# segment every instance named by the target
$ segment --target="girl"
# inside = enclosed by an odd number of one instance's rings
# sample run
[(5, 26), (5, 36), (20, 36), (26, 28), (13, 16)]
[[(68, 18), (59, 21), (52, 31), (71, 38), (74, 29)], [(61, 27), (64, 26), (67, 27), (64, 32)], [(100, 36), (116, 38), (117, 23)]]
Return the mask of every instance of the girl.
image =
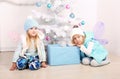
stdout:
[(79, 47), (81, 51), (82, 60), (81, 58), (82, 64), (86, 65), (90, 65), (96, 67), (104, 65), (110, 63), (107, 58), (108, 53), (106, 49), (96, 40), (93, 39), (94, 36), (90, 36), (93, 34), (88, 33), (88, 35), (86, 31), (86, 33), (81, 29), (77, 27), (79, 26), (75, 25), (72, 30), (71, 33), (71, 38), (72, 44)]
[(46, 56), (45, 52), (44, 45), (41, 39), (43, 36), (42, 32), (41, 35), (38, 30), (38, 28), (39, 24), (33, 19), (27, 19), (25, 22), (24, 27), (25, 32), (26, 30), (26, 35), (22, 35), (20, 44), (19, 44), (17, 49), (14, 54), (11, 68), (9, 69), (12, 71), (16, 69), (23, 70), (21, 69), (29, 68), (31, 70), (36, 70), (40, 68), (41, 65), (44, 69), (45, 68), (47, 67), (46, 62)]

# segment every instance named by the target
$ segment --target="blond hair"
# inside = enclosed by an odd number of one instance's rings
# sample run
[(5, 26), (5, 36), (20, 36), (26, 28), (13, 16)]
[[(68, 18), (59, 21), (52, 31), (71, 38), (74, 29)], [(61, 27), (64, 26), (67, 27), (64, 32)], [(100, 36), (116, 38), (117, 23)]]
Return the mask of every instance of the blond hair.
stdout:
[[(33, 47), (33, 44), (32, 41), (34, 42), (34, 47), (37, 53), (41, 56), (41, 53), (40, 53), (40, 47), (39, 46), (41, 44), (41, 39), (39, 33), (37, 33), (37, 35), (34, 38), (31, 39), (31, 37), (28, 32), (26, 34), (25, 36), (23, 35), (21, 37), (22, 38), (23, 48), (22, 48), (22, 51), (21, 51), (20, 56), (26, 57), (24, 56), (26, 51), (27, 52), (27, 49), (30, 49), (31, 47)], [(33, 39), (33, 40), (32, 40)]]
[[(40, 39), (38, 33), (34, 38), (34, 46), (36, 50), (37, 48), (38, 43), (39, 44)], [(30, 48), (32, 44), (30, 35), (27, 33), (26, 38), (27, 47)]]

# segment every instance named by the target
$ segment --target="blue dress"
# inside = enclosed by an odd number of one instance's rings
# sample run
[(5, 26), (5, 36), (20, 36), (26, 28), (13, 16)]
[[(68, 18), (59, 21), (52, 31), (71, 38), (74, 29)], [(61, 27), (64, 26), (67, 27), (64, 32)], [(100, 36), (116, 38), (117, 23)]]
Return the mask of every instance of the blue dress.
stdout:
[[(91, 54), (88, 56), (91, 57), (97, 61), (99, 63), (100, 63), (107, 57), (108, 53), (108, 52), (98, 41), (94, 39), (94, 34), (91, 32), (85, 32), (86, 36), (85, 43), (84, 41), (84, 45), (87, 49), (89, 42), (93, 42), (94, 44), (94, 46), (93, 46)], [(88, 55), (84, 55), (82, 54), (83, 57), (86, 57)]]

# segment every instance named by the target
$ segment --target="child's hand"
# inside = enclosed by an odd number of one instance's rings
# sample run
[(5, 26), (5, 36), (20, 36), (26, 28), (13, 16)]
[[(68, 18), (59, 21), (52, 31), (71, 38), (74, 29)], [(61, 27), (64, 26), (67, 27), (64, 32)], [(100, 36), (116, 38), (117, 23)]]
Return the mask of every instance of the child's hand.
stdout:
[(81, 47), (83, 45), (78, 45), (76, 46)]
[(44, 60), (41, 64), (42, 67), (45, 68), (47, 67), (46, 61), (45, 63)]
[(13, 62), (11, 67), (10, 70), (11, 71), (13, 71), (17, 69), (17, 66), (15, 62)]

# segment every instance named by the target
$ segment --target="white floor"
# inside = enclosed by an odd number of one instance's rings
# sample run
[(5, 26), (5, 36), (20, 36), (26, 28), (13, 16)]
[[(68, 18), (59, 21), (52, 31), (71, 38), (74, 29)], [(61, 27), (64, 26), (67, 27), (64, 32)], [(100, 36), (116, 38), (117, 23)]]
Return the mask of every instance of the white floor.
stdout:
[(82, 64), (72, 65), (56, 66), (49, 66), (46, 68), (42, 68), (38, 70), (34, 71), (26, 70), (19, 71), (21, 70), (9, 71), (9, 69), (10, 67), (13, 54), (13, 52), (3, 52), (1, 53), (0, 54), (0, 79), (120, 79), (120, 57), (118, 56), (112, 55), (110, 54), (111, 63), (108, 65), (100, 67), (93, 67), (81, 65)]

